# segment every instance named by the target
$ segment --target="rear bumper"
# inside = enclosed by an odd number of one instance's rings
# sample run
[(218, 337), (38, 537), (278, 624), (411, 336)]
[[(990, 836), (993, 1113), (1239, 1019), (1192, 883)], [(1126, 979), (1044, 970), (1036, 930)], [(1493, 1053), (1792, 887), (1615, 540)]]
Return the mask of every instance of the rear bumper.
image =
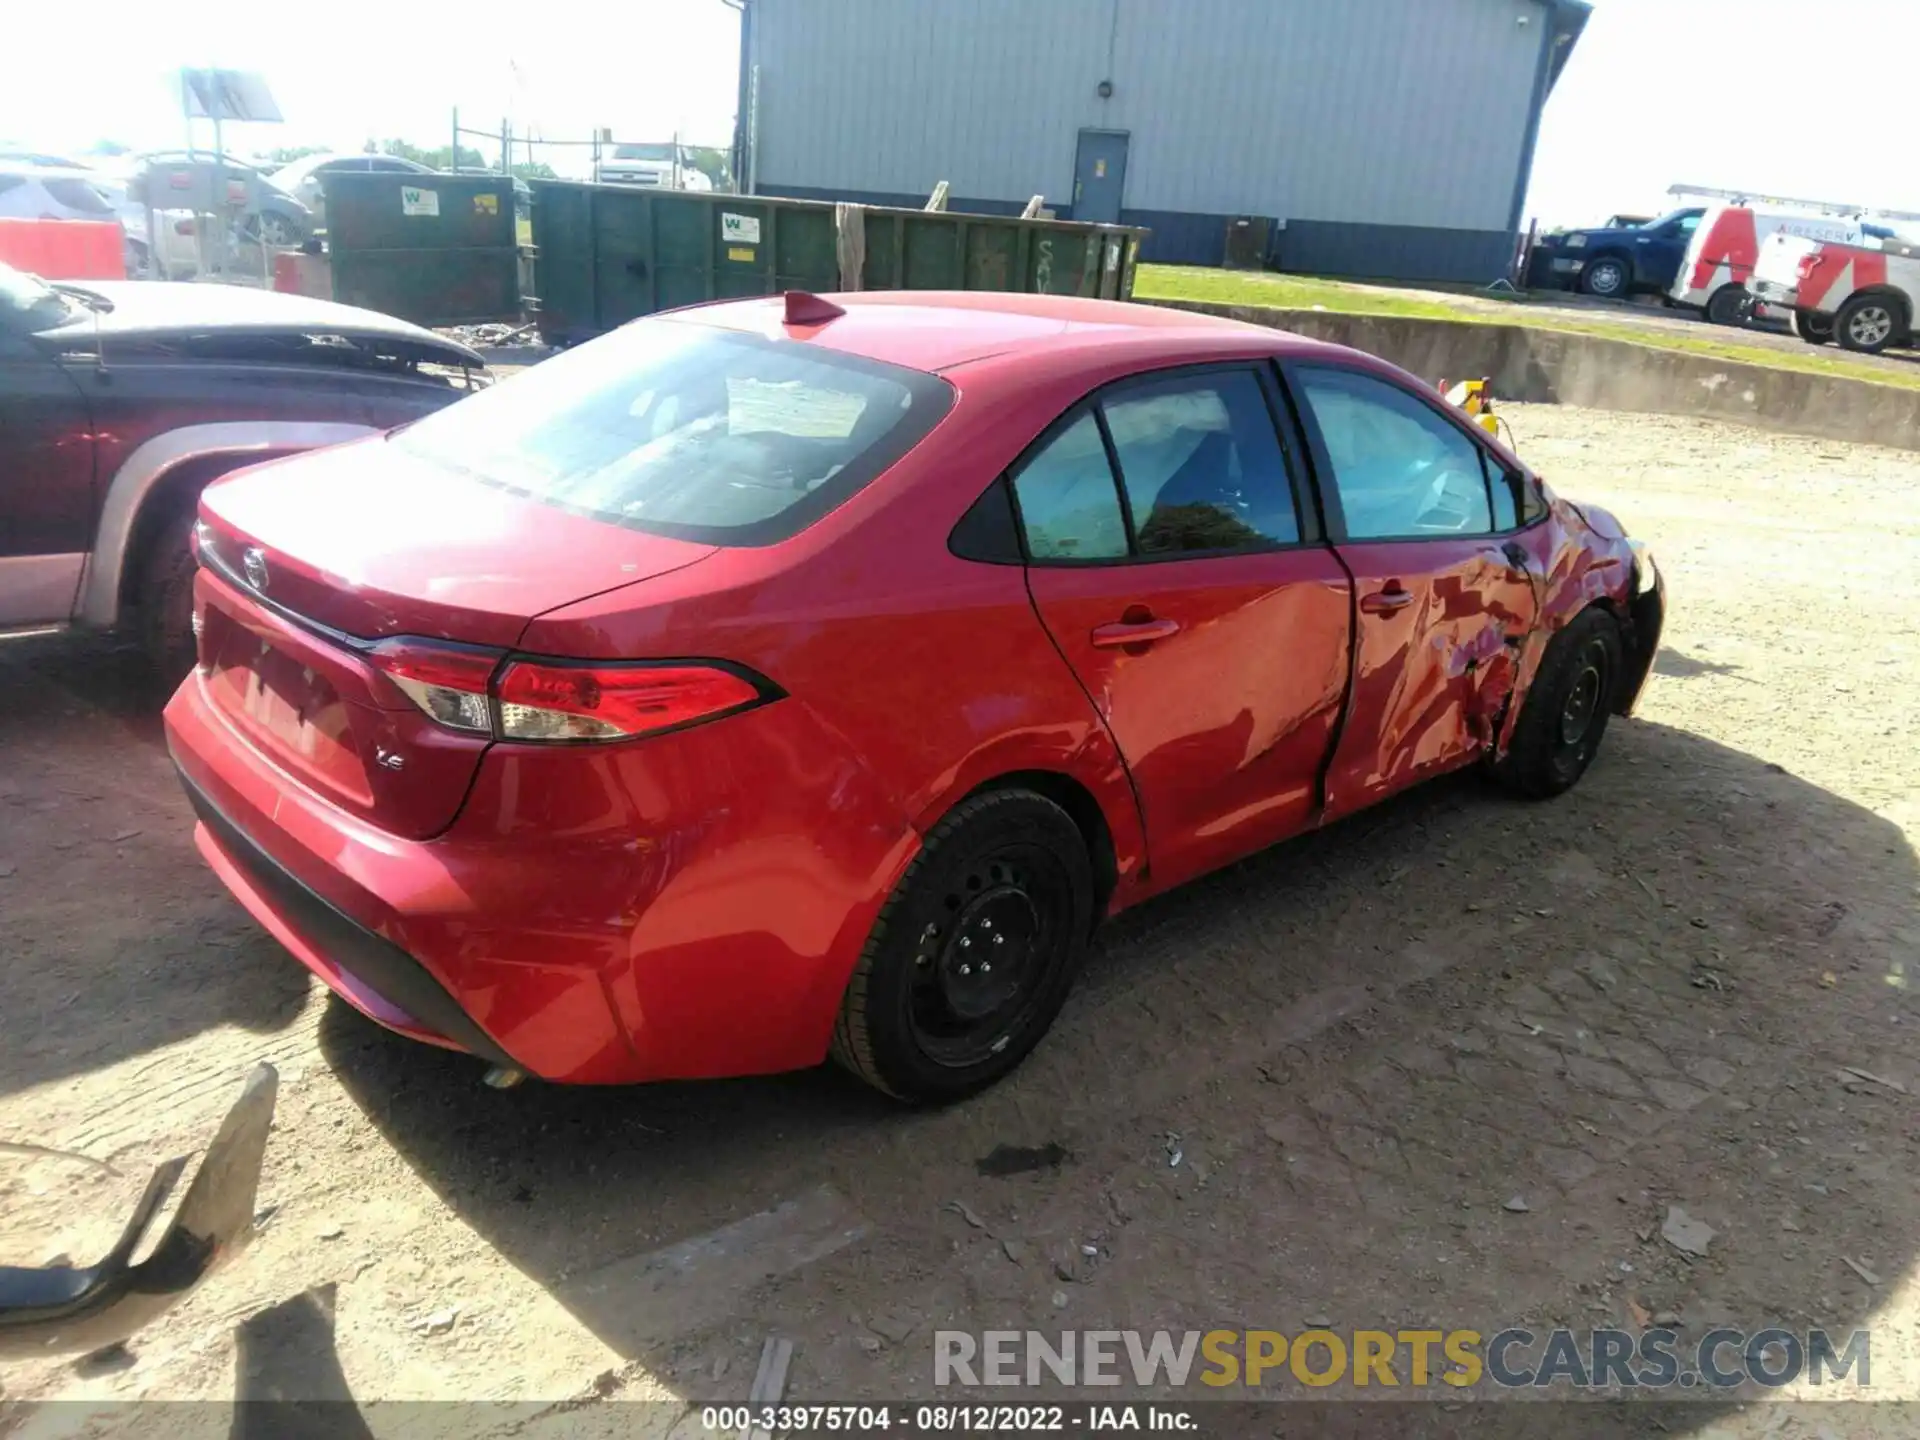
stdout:
[(1797, 288), (1755, 277), (1748, 280), (1747, 289), (1756, 299), (1764, 304), (1791, 310), (1798, 308)]
[(181, 782), (197, 815), (196, 842), (204, 857), (245, 907), (329, 987), (375, 1021), (411, 1037), (456, 1048), (502, 1065), (519, 1065), (474, 1020), (418, 960), (339, 910), (301, 882), (219, 810), (181, 767)]
[(808, 1067), (824, 1058), (842, 990), (882, 903), (917, 848), (917, 838), (888, 795), (804, 707), (790, 700), (651, 742), (592, 750), (495, 745), (486, 756), (453, 826), (430, 841), (399, 838), (345, 811), (291, 778), (229, 722), (196, 671), (175, 694), (165, 713), (169, 749), (199, 819), (197, 845), (232, 893), (295, 957), (347, 1002), (386, 1028), (560, 1082), (613, 1083), (765, 1073)]

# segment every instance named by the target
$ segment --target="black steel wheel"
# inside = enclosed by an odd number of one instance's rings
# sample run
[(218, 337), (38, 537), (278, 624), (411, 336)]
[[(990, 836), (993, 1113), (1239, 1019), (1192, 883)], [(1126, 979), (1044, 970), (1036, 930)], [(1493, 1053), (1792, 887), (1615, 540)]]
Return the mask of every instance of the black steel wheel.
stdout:
[(1710, 298), (1705, 310), (1706, 319), (1711, 323), (1735, 327), (1745, 327), (1750, 323), (1752, 308), (1750, 297), (1744, 286), (1739, 284), (1729, 284), (1723, 286)]
[(1618, 622), (1603, 609), (1585, 610), (1551, 641), (1527, 693), (1506, 755), (1494, 766), (1497, 777), (1517, 792), (1535, 798), (1549, 798), (1570, 789), (1588, 769), (1601, 744), (1617, 695), (1624, 656)]
[(836, 1060), (875, 1087), (909, 1102), (945, 1102), (976, 1092), (1011, 1071), (1041, 1039), (1063, 1003), (1082, 955), (1093, 917), (1094, 887), (1086, 845), (1071, 817), (1054, 802), (1032, 791), (1009, 789), (971, 796), (938, 824), (882, 911), (846, 990), (832, 1048)]

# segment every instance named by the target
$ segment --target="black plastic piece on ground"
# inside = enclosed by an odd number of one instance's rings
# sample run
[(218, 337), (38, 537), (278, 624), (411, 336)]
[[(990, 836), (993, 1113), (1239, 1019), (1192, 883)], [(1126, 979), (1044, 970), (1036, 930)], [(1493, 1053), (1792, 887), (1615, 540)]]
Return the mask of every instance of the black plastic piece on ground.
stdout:
[(85, 1353), (120, 1344), (181, 1299), (243, 1246), (251, 1231), (262, 1164), (277, 1093), (277, 1071), (265, 1062), (255, 1068), (209, 1147), (172, 1222), (142, 1263), (130, 1263), (187, 1164), (184, 1157), (167, 1162), (155, 1171), (118, 1242), (104, 1259), (92, 1267), (0, 1268), (0, 1359), (23, 1359), (61, 1353)]

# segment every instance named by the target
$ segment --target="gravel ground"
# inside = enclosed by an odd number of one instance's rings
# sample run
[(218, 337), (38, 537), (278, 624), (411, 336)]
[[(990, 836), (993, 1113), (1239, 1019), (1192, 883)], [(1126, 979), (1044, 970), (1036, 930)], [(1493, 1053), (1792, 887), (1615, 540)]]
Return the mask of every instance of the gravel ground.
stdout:
[[(35, 1398), (744, 1399), (767, 1333), (794, 1339), (789, 1399), (927, 1396), (934, 1328), (1461, 1327), (1630, 1325), (1671, 1311), (1685, 1336), (1714, 1325), (1873, 1328), (1873, 1394), (1920, 1398), (1915, 1007), (1920, 624), (1910, 603), (1920, 565), (1920, 458), (1685, 419), (1508, 406), (1522, 452), (1564, 493), (1605, 503), (1655, 546), (1671, 589), (1667, 645), (1638, 719), (1616, 724), (1586, 781), (1561, 801), (1527, 806), (1459, 776), (1216, 875), (1111, 926), (1053, 1036), (1008, 1084), (945, 1113), (900, 1113), (830, 1071), (759, 1081), (621, 1091), (483, 1090), (474, 1062), (392, 1038), (326, 998), (227, 898), (198, 859), (133, 656), (106, 646), (33, 642), (0, 649), (0, 1134), (110, 1159), (118, 1172), (0, 1154), (0, 1263), (96, 1254), (151, 1163), (199, 1143), (255, 1058), (277, 1062), (285, 1079), (254, 1248), (119, 1357), (7, 1368), (0, 1432)], [(1773, 1413), (1701, 1406), (1669, 1433), (1810, 1434)], [(1913, 1420), (1851, 1409), (1819, 1420), (1832, 1435), (1913, 1434)], [(1684, 1255), (1661, 1235), (1673, 1205), (1713, 1228), (1704, 1256)], [(978, 1164), (999, 1146), (1056, 1147), (1013, 1176)], [(571, 1406), (519, 1429), (586, 1423)]]

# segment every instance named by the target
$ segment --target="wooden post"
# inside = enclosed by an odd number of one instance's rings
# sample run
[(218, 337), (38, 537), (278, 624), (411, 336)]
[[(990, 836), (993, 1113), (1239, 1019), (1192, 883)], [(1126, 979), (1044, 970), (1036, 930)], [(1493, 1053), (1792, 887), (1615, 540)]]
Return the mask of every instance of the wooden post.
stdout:
[(865, 241), (864, 206), (838, 202), (835, 207), (835, 233), (840, 287), (841, 291), (858, 291), (863, 288)]

